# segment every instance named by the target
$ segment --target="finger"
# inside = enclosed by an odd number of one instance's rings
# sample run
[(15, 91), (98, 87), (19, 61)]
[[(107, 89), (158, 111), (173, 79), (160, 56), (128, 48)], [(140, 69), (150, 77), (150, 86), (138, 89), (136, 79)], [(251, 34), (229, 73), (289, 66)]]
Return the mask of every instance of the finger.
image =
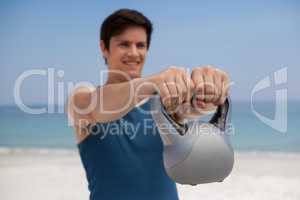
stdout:
[(182, 77), (182, 74), (180, 73), (179, 72), (176, 76), (176, 84), (177, 92), (179, 96), (179, 104), (182, 104), (186, 99), (187, 91), (187, 87)]
[(204, 103), (206, 102), (200, 100), (194, 99), (192, 103), (193, 103), (193, 107), (199, 112), (203, 112), (201, 111), (206, 108), (206, 104), (208, 103)]
[(186, 102), (190, 102), (193, 97), (195, 90), (195, 86), (194, 82), (189, 74), (185, 71), (183, 75), (183, 79), (186, 85), (187, 91), (186, 99), (185, 100)]
[(173, 111), (176, 108), (179, 103), (179, 99), (178, 99), (179, 97), (176, 85), (175, 80), (174, 80), (171, 79), (166, 82), (167, 89), (168, 87), (169, 95), (171, 96), (169, 96), (171, 103), (171, 107), (170, 107)]
[(213, 100), (215, 93), (215, 87), (213, 77), (211, 74), (207, 73), (206, 72), (203, 76), (204, 82), (204, 97), (205, 99), (203, 100), (207, 103), (213, 102), (211, 101)]
[(198, 70), (193, 70), (192, 75), (192, 80), (194, 84), (195, 90), (194, 88), (195, 92), (195, 97), (194, 95), (195, 100), (199, 101), (203, 101), (204, 103), (204, 80), (202, 74), (199, 70), (197, 71)]
[(223, 75), (221, 81), (222, 79), (222, 91), (220, 99), (218, 103), (219, 103), (219, 105), (225, 104), (224, 103), (229, 94), (229, 91), (230, 81), (228, 77), (229, 76)]
[(159, 89), (161, 100), (163, 104), (166, 109), (170, 108), (171, 104), (171, 101), (169, 91), (165, 83), (164, 83), (160, 85)]
[(181, 80), (183, 81), (184, 87), (184, 98), (185, 96), (184, 102), (190, 102), (190, 100), (192, 97), (194, 90), (194, 84), (190, 76), (187, 72), (186, 69), (182, 68), (181, 69)]
[(226, 90), (225, 92), (226, 88), (226, 83), (224, 82), (222, 82), (222, 89), (220, 99), (219, 97), (218, 105), (220, 105), (224, 104), (226, 97), (227, 99)]
[(193, 99), (192, 103), (194, 108), (199, 109), (201, 109), (197, 111), (200, 112), (201, 112), (201, 111), (205, 106), (206, 102), (205, 104), (205, 95), (204, 80), (202, 74), (198, 79), (202, 81), (198, 83), (196, 87), (196, 91), (194, 96)]
[(227, 76), (225, 76), (225, 82), (224, 80), (225, 84), (225, 90), (224, 88), (225, 94), (226, 99), (229, 95), (230, 87), (231, 83), (229, 77)]
[(213, 103), (206, 103), (204, 107), (201, 111), (203, 112), (201, 113), (209, 114), (211, 112), (216, 110), (217, 106)]
[(212, 101), (215, 105), (219, 105), (220, 100), (222, 96), (223, 85), (222, 84), (222, 79), (221, 75), (217, 72), (218, 73), (215, 73), (214, 77), (213, 75), (215, 89), (215, 93), (214, 97)]

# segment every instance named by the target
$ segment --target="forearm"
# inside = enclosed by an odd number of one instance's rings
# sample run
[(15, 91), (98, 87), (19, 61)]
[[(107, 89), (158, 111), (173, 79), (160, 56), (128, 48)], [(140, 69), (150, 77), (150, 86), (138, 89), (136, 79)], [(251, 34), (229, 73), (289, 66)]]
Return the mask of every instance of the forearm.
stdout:
[(90, 114), (92, 119), (97, 122), (107, 122), (116, 120), (122, 117), (128, 113), (134, 106), (144, 99), (152, 96), (155, 92), (154, 77), (149, 77), (145, 78), (134, 79), (130, 81), (122, 83), (114, 84), (109, 84), (104, 86), (100, 86), (92, 92), (91, 97), (92, 98), (96, 99), (96, 104), (92, 110)]

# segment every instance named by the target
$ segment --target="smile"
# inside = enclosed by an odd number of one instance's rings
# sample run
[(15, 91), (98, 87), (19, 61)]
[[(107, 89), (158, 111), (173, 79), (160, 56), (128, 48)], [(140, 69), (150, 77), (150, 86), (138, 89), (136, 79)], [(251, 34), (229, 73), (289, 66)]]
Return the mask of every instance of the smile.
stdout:
[(123, 63), (130, 66), (138, 65), (141, 63), (139, 62), (135, 62), (129, 61), (131, 62), (125, 61), (123, 61)]

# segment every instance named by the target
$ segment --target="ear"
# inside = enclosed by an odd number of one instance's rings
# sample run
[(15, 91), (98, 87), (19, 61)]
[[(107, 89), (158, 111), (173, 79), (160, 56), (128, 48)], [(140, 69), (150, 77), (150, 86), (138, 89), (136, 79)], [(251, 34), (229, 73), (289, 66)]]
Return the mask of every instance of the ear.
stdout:
[(105, 58), (107, 58), (108, 52), (108, 50), (105, 46), (105, 44), (103, 40), (101, 40), (100, 43), (100, 47), (102, 54)]

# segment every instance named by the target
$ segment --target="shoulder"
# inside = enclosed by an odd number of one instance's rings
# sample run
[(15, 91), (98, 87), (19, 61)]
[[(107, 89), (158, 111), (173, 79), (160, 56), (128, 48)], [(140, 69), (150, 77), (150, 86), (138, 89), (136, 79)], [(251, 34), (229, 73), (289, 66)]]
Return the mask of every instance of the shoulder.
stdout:
[(89, 108), (91, 103), (92, 98), (92, 94), (96, 89), (96, 87), (88, 86), (79, 86), (74, 88), (68, 97), (67, 101), (66, 102), (66, 106), (68, 117), (68, 125), (74, 127), (76, 133), (77, 141), (78, 143), (82, 141), (85, 137), (87, 137), (89, 133), (86, 131), (86, 127), (91, 123), (92, 123), (92, 119), (90, 116)]

